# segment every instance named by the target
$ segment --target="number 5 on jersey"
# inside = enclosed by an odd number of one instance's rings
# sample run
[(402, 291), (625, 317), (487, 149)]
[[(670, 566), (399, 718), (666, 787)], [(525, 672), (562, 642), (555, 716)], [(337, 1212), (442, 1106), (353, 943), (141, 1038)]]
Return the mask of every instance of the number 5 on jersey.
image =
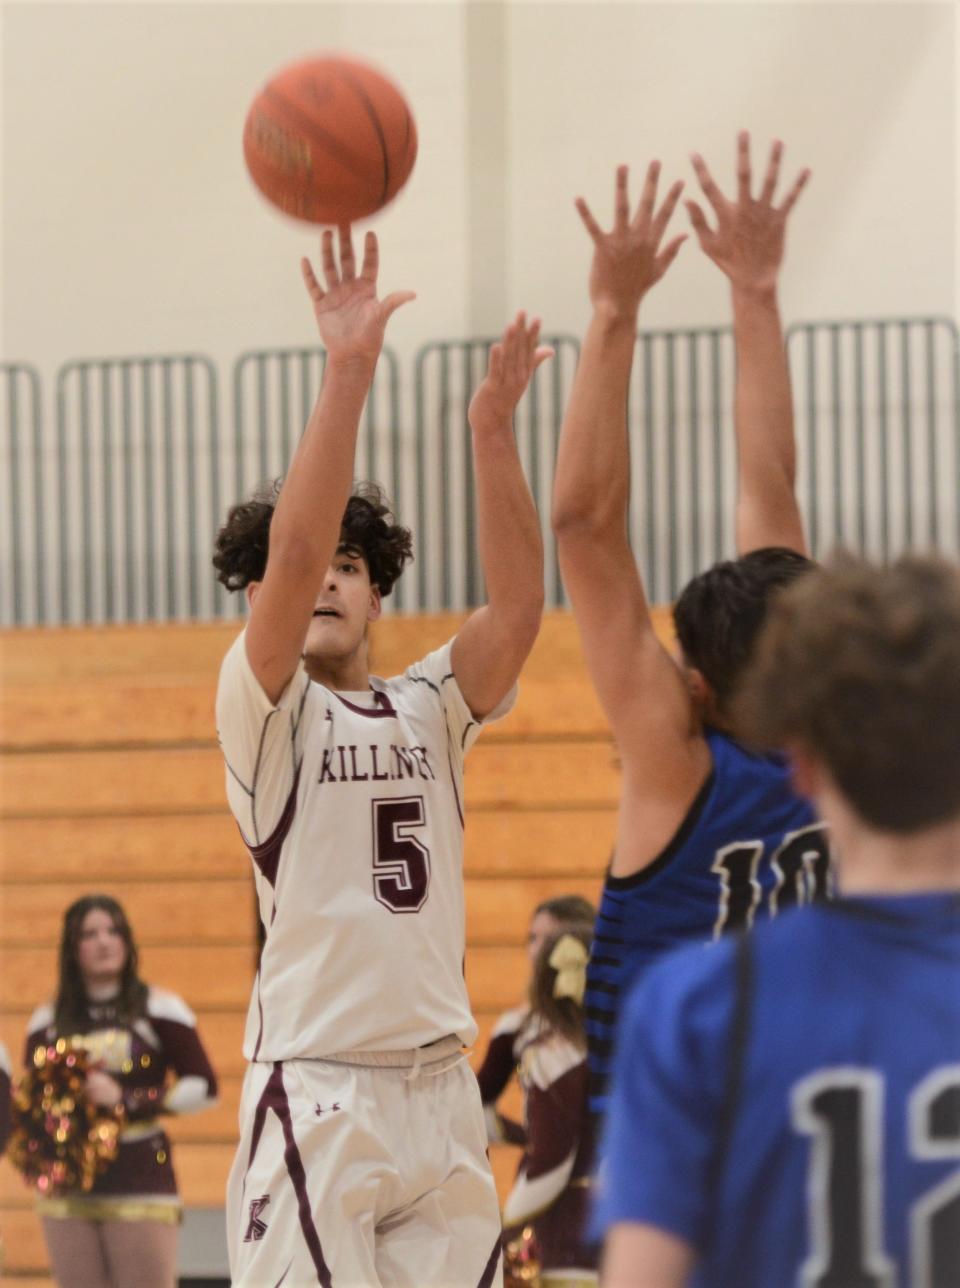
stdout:
[(419, 796), (401, 798), (373, 799), (372, 804), (373, 848), (373, 887), (375, 899), (394, 913), (417, 913), (427, 901), (430, 876), (430, 856), (427, 847), (411, 831), (425, 826), (426, 818), (423, 798)]

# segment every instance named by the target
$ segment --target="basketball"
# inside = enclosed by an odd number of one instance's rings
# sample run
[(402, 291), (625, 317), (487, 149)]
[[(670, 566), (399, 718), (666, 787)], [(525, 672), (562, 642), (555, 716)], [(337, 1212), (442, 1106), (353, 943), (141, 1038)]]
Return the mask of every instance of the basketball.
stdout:
[(243, 144), (245, 163), (256, 187), (275, 206), (288, 215), (311, 224), (346, 224), (373, 214), (390, 202), (408, 180), (417, 155), (417, 136), (413, 117), (402, 92), (382, 73), (365, 64), (343, 56), (333, 55), (306, 59), (287, 66), (271, 78), (253, 100), (245, 121)]

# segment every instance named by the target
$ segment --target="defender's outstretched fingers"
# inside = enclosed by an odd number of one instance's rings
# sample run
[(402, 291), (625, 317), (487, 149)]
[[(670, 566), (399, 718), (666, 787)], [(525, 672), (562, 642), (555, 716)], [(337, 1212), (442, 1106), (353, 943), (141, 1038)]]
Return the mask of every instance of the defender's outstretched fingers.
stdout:
[(738, 200), (742, 205), (747, 205), (751, 200), (751, 181), (752, 177), (750, 155), (750, 137), (748, 131), (744, 130), (738, 133), (737, 140), (737, 178)]
[(702, 156), (698, 153), (693, 153), (691, 157), (691, 162), (701, 187), (704, 193), (719, 218), (724, 213), (727, 205), (726, 201), (713, 178)]
[(327, 289), (332, 290), (339, 285), (340, 281), (333, 250), (333, 232), (329, 229), (324, 229), (321, 240), (321, 262)]
[(653, 222), (652, 231), (658, 243), (663, 235), (676, 207), (685, 184), (682, 180), (678, 180), (671, 187)]
[(712, 236), (713, 231), (709, 225), (702, 209), (694, 200), (686, 200), (685, 204), (691, 223), (702, 245), (704, 244), (704, 240)]
[(378, 241), (375, 233), (371, 230), (366, 233), (364, 241), (364, 252), (361, 270), (361, 277), (366, 280), (375, 283), (378, 275), (379, 257)]
[(355, 261), (350, 224), (339, 226), (339, 248), (341, 276), (343, 282), (354, 280), (356, 276)]
[(306, 257), (302, 257), (300, 262), (301, 272), (308, 292), (315, 303), (319, 303), (325, 297), (325, 293), (321, 288), (309, 259)]
[(639, 228), (649, 226), (655, 206), (658, 182), (661, 168), (660, 160), (652, 160), (648, 167), (634, 225)]
[(600, 241), (604, 235), (600, 227), (596, 221), (585, 200), (581, 197), (577, 197), (574, 204), (588, 233), (595, 243)]
[(537, 347), (541, 325), (541, 320), (538, 316), (531, 320), (526, 334), (527, 352), (528, 362), (532, 362)]
[(779, 208), (779, 213), (785, 217), (790, 212), (808, 181), (811, 175), (811, 169), (804, 169), (799, 175)]
[(382, 315), (385, 323), (396, 310), (407, 303), (411, 302), (417, 298), (416, 293), (412, 291), (399, 291), (391, 294), (384, 299), (381, 304)]
[(774, 193), (779, 175), (780, 165), (783, 149), (782, 141), (774, 140), (771, 149), (770, 157), (759, 201), (768, 205), (772, 204)]
[(532, 371), (535, 371), (542, 363), (555, 356), (555, 349), (551, 346), (547, 345), (538, 346), (534, 351), (532, 362)]
[(687, 234), (681, 234), (672, 240), (664, 249), (657, 258), (656, 264), (658, 276), (662, 276), (676, 257), (682, 244), (687, 240)]
[(615, 193), (614, 212), (616, 228), (625, 228), (629, 221), (629, 209), (628, 188), (629, 170), (628, 166), (622, 164), (617, 167), (615, 178)]

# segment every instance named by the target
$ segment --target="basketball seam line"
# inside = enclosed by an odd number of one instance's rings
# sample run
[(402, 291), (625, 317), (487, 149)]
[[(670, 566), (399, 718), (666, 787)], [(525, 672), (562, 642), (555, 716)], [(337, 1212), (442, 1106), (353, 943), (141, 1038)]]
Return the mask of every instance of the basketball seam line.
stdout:
[(389, 160), (384, 133), (376, 109), (362, 85), (346, 68), (339, 68), (340, 74), (351, 85), (364, 106), (373, 125), (380, 143), (383, 160), (383, 185), (380, 197), (381, 202), (386, 201), (389, 185)]
[(281, 105), (297, 118), (301, 126), (318, 135), (327, 143), (331, 151), (353, 176), (360, 179), (369, 179), (369, 174), (357, 165), (359, 158), (344, 147), (340, 140), (298, 108), (297, 104), (268, 85), (262, 92), (264, 97), (270, 98)]

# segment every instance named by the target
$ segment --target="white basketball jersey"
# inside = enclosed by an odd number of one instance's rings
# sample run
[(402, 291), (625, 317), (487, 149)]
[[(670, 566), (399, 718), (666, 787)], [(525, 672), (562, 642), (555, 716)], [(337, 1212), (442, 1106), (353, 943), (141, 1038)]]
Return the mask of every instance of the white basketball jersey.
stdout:
[[(477, 1036), (464, 981), (465, 918), (463, 884), (463, 756), (480, 731), (452, 675), (450, 642), (392, 680), (371, 679), (371, 690), (360, 694), (336, 692), (311, 681), (301, 666), (276, 706), (267, 698), (249, 666), (242, 633), (223, 659), (217, 697), (218, 734), (227, 765), (227, 798), (252, 857), (266, 942), (248, 1013), (244, 1050), (247, 1059), (265, 1061), (323, 1057), (350, 1051), (400, 1050), (424, 1045), (454, 1033), (468, 1046)], [(513, 692), (488, 719), (504, 715), (513, 703)]]

